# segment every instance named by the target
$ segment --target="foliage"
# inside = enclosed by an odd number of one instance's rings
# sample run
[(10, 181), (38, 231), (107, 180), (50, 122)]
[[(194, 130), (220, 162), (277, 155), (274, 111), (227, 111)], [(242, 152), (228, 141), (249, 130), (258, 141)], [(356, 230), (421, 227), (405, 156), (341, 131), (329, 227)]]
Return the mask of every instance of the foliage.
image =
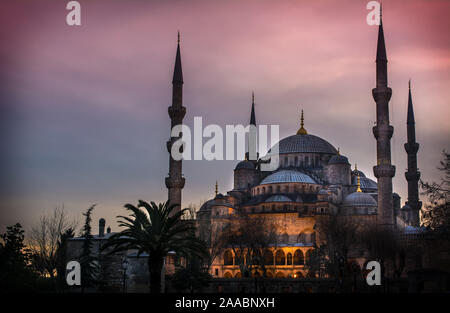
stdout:
[(423, 225), (435, 231), (448, 239), (450, 238), (450, 162), (450, 154), (444, 151), (443, 152), (443, 160), (440, 161), (440, 165), (438, 168), (443, 174), (440, 183), (434, 182), (426, 182), (420, 181), (421, 187), (423, 190), (422, 194), (427, 196), (429, 201), (428, 203), (422, 211), (422, 219)]
[(29, 242), (29, 246), (32, 253), (33, 263), (34, 268), (43, 276), (49, 276), (53, 278), (56, 274), (57, 266), (57, 252), (59, 243), (61, 239), (61, 235), (70, 229), (74, 229), (76, 226), (76, 222), (68, 219), (63, 208), (56, 207), (51, 214), (45, 215), (41, 217), (39, 223), (32, 227)]
[(24, 231), (19, 223), (7, 227), (6, 233), (0, 234), (0, 238), (2, 242), (0, 242), (0, 292), (32, 291), (36, 290), (36, 279), (37, 277), (29, 265), (31, 258), (30, 252), (25, 248), (24, 241)]
[(125, 228), (124, 230), (111, 236), (102, 248), (103, 249), (113, 248), (107, 253), (125, 252), (129, 250), (136, 249), (139, 257), (142, 253), (149, 253), (148, 262), (150, 278), (150, 292), (158, 294), (161, 290), (161, 272), (163, 264), (163, 260), (169, 251), (174, 251), (178, 257), (183, 257), (188, 258), (197, 257), (204, 258), (208, 256), (206, 244), (195, 236), (195, 225), (193, 221), (185, 220), (181, 218), (186, 210), (174, 211), (176, 204), (169, 205), (169, 201), (157, 204), (153, 202), (150, 203), (140, 200), (137, 207), (126, 203), (125, 208), (131, 212), (130, 216), (118, 216), (119, 220), (119, 226)]
[(84, 226), (83, 227), (81, 237), (84, 237), (81, 256), (80, 260), (81, 270), (81, 285), (83, 290), (87, 287), (91, 287), (97, 284), (97, 279), (99, 272), (99, 267), (97, 262), (97, 258), (93, 255), (92, 251), (93, 245), (93, 237), (92, 233), (91, 224), (92, 219), (91, 216), (94, 209), (96, 205), (92, 205), (83, 215), (85, 218)]
[(188, 289), (192, 293), (199, 290), (203, 287), (208, 286), (209, 282), (212, 277), (205, 268), (202, 268), (202, 262), (198, 259), (194, 258), (188, 260), (186, 267), (182, 267), (178, 269), (173, 276), (172, 281), (175, 288), (179, 291)]

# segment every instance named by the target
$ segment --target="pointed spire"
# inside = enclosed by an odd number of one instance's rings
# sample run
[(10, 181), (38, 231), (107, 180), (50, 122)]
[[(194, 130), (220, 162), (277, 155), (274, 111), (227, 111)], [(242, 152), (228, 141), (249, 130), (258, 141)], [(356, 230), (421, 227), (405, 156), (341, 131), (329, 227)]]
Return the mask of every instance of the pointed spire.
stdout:
[(362, 191), (360, 187), (361, 186), (360, 183), (360, 176), (358, 173), (357, 180), (357, 192), (362, 192)]
[(250, 125), (254, 125), (256, 126), (255, 110), (254, 105), (254, 93), (252, 90), (252, 103), (251, 112), (250, 121)]
[(413, 107), (411, 92), (411, 80), (409, 80), (409, 88), (408, 103), (407, 120), (407, 124), (414, 124), (415, 122)]
[(218, 183), (216, 179), (215, 188), (215, 196), (219, 195), (218, 194)]
[(180, 45), (180, 33), (178, 30), (177, 43), (177, 48), (175, 64), (174, 70), (173, 79), (172, 83), (179, 83), (183, 84), (183, 79), (181, 62)]
[(299, 130), (297, 131), (297, 135), (306, 135), (307, 133), (306, 129), (304, 127), (304, 114), (302, 109), (301, 112), (301, 121), (300, 126), (301, 126)]
[(358, 171), (357, 166), (357, 164), (355, 162), (355, 166), (354, 170), (357, 171)]
[(384, 35), (382, 19), (382, 8), (380, 4), (380, 22), (378, 36), (377, 51), (377, 55), (376, 60), (379, 61), (387, 61), (386, 51)]

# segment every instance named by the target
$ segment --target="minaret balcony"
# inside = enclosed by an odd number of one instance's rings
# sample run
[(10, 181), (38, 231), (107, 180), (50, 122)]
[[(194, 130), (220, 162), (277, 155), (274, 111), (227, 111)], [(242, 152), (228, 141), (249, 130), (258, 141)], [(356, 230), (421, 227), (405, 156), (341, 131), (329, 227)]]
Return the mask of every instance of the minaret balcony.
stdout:
[(373, 127), (373, 132), (374, 136), (376, 139), (381, 138), (392, 138), (392, 137), (394, 130), (393, 126), (389, 125), (384, 125), (380, 124)]
[(372, 89), (372, 94), (375, 101), (375, 102), (382, 101), (386, 101), (386, 102), (390, 101), (392, 94), (392, 90), (390, 87), (386, 87), (382, 88), (378, 87)]
[(169, 116), (172, 120), (176, 119), (181, 120), (183, 119), (186, 113), (186, 107), (182, 106), (171, 106), (169, 107), (168, 108), (168, 112)]
[(420, 178), (420, 172), (418, 171), (409, 171), (405, 172), (405, 177), (407, 181), (418, 181)]
[(183, 177), (170, 177), (170, 176), (165, 178), (165, 183), (167, 188), (177, 188), (181, 189), (184, 187), (185, 183), (185, 178)]
[(405, 147), (406, 152), (409, 154), (416, 154), (419, 148), (419, 144), (417, 143), (405, 143), (404, 147)]
[(391, 177), (391, 178), (395, 176), (395, 166), (388, 164), (380, 164), (373, 167), (375, 177), (377, 178), (384, 177)]

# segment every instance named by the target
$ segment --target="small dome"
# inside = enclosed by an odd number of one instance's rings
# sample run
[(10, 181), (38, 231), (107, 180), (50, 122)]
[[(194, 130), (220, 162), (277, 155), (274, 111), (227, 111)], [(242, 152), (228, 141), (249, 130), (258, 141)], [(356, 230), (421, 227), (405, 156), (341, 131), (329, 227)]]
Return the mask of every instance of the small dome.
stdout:
[[(333, 154), (337, 154), (337, 150), (328, 142), (320, 137), (308, 134), (300, 134), (298, 135), (293, 135), (285, 138), (281, 140), (277, 143), (279, 150), (279, 154), (294, 153), (318, 153)], [(272, 149), (268, 151), (270, 155)]]
[(303, 173), (297, 171), (291, 170), (280, 170), (268, 176), (260, 183), (261, 185), (265, 184), (280, 183), (305, 183), (316, 184), (316, 182), (309, 176)]
[(362, 192), (355, 192), (346, 196), (343, 203), (343, 206), (358, 206), (362, 207), (373, 206), (377, 207), (377, 203), (376, 201), (373, 197), (366, 193)]
[(289, 197), (282, 195), (273, 195), (264, 201), (267, 202), (292, 202), (292, 201)]
[(365, 179), (366, 176), (362, 171), (358, 170), (353, 170), (352, 173), (353, 176), (357, 177), (359, 174), (360, 178), (362, 178), (364, 177)]
[(248, 160), (243, 160), (236, 165), (235, 170), (242, 169), (255, 169), (254, 163)]
[(331, 157), (328, 163), (329, 165), (334, 164), (346, 164), (350, 165), (350, 164), (347, 157), (338, 154)]

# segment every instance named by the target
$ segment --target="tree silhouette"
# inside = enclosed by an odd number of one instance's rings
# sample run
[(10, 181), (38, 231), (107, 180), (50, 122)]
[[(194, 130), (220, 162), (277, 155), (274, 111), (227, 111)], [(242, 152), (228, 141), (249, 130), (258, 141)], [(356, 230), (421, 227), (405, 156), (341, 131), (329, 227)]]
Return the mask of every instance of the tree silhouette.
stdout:
[(139, 199), (139, 203), (137, 207), (126, 203), (125, 208), (132, 213), (128, 216), (118, 216), (119, 220), (119, 226), (125, 228), (124, 230), (111, 236), (102, 249), (112, 248), (108, 253), (113, 253), (135, 249), (139, 257), (143, 253), (148, 253), (148, 265), (150, 277), (150, 292), (155, 293), (161, 293), (161, 275), (164, 259), (169, 251), (174, 251), (178, 257), (184, 257), (188, 259), (193, 257), (206, 258), (208, 255), (205, 243), (201, 240), (195, 237), (195, 224), (191, 221), (181, 219), (186, 209), (177, 212), (173, 212), (176, 204), (169, 205), (169, 201), (157, 204), (153, 202), (148, 203)]

